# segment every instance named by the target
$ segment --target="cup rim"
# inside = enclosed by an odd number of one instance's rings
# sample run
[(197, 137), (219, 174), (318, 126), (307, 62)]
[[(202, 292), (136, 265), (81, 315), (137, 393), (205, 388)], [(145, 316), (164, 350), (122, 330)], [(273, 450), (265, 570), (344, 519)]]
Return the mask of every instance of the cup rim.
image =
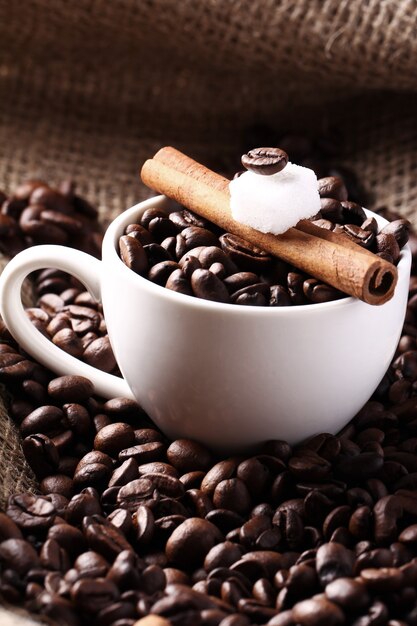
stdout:
[[(143, 211), (149, 208), (158, 208), (165, 209), (170, 202), (175, 203), (164, 195), (159, 195), (140, 202), (125, 210), (112, 221), (108, 227), (103, 239), (102, 250), (102, 257), (103, 261), (108, 258), (111, 263), (115, 263), (121, 272), (125, 272), (126, 279), (137, 285), (140, 284), (146, 291), (162, 300), (166, 300), (178, 305), (194, 307), (199, 310), (208, 310), (225, 314), (254, 315), (255, 311), (258, 315), (275, 315), (280, 316), (287, 315), (290, 311), (292, 316), (299, 314), (304, 315), (306, 310), (311, 314), (315, 312), (367, 304), (352, 296), (348, 296), (328, 302), (281, 307), (259, 306), (250, 305), (241, 306), (207, 300), (175, 292), (157, 284), (129, 269), (122, 261), (117, 250), (119, 238), (122, 234), (125, 227), (134, 222), (134, 217), (139, 211)], [(400, 260), (397, 265), (399, 276), (406, 270), (406, 266), (411, 262), (411, 250), (407, 243), (401, 250)], [(365, 208), (367, 216), (376, 218), (379, 225), (383, 226), (389, 223), (386, 219)], [(395, 292), (392, 298), (387, 304), (395, 298)]]

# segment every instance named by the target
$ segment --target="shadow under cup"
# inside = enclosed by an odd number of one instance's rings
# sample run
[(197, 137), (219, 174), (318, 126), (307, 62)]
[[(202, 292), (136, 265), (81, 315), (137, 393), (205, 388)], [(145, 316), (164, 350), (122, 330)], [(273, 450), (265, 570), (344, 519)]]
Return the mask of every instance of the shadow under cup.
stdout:
[[(120, 215), (109, 227), (104, 239), (101, 284), (103, 305), (110, 338), (120, 369), (135, 397), (158, 426), (171, 438), (186, 437), (200, 441), (215, 450), (231, 452), (251, 448), (268, 439), (284, 439), (292, 444), (319, 432), (335, 433), (349, 421), (370, 397), (388, 368), (400, 336), (406, 309), (411, 261), (410, 249), (405, 245), (398, 266), (398, 281), (393, 298), (383, 306), (372, 306), (350, 297), (328, 303), (287, 307), (259, 307), (224, 304), (182, 295), (159, 286), (131, 271), (119, 258), (118, 241), (126, 226), (137, 221), (145, 210), (151, 207), (169, 211), (170, 201), (162, 196), (141, 203)], [(370, 212), (382, 227), (387, 221)]]

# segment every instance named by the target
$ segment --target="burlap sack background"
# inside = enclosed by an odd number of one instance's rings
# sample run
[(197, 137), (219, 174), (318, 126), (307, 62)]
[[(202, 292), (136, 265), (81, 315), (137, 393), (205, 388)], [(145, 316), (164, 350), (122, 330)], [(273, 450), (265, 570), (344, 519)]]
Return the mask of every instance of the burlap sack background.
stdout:
[[(385, 203), (417, 222), (417, 0), (110, 0), (0, 0), (0, 187), (9, 190), (27, 175), (44, 177), (53, 183), (71, 175), (79, 182), (79, 190), (99, 206), (105, 220), (149, 194), (140, 184), (137, 173), (141, 163), (161, 145), (172, 144), (207, 163), (219, 159), (238, 165), (243, 129), (255, 123), (269, 124), (278, 130), (309, 128), (314, 133), (326, 123), (341, 125), (347, 144), (342, 160), (366, 180), (375, 205)], [(6, 413), (0, 411), (0, 473), (3, 484), (2, 496), (32, 484)], [(0, 624), (8, 624), (5, 617), (0, 613)]]

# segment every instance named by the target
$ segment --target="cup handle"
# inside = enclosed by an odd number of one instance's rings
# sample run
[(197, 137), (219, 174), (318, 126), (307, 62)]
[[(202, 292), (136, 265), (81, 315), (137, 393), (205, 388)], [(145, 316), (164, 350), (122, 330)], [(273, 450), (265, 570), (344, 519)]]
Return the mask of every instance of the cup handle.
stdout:
[(62, 350), (39, 332), (32, 324), (26, 314), (21, 301), (21, 290), (24, 279), (33, 271), (48, 268), (55, 268), (71, 274), (81, 281), (96, 300), (100, 300), (101, 295), (100, 280), (102, 266), (100, 261), (88, 254), (67, 247), (52, 245), (38, 245), (22, 251), (7, 264), (0, 277), (0, 312), (10, 332), (24, 350), (49, 369), (61, 375), (77, 374), (88, 378), (94, 383), (95, 393), (104, 398), (121, 397), (134, 398), (132, 392), (124, 379), (99, 370), (81, 361)]

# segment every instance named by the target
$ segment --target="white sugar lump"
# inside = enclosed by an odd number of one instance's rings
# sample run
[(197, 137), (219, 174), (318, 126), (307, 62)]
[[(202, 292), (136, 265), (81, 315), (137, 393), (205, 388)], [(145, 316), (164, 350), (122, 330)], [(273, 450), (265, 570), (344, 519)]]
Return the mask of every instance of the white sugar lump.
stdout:
[(241, 223), (265, 233), (281, 234), (297, 224), (299, 220), (309, 218), (320, 212), (320, 201), (317, 178), (313, 170), (289, 162), (283, 170), (275, 174), (267, 176), (248, 171), (231, 181), (229, 186), (231, 197), (230, 205), (233, 218)]

